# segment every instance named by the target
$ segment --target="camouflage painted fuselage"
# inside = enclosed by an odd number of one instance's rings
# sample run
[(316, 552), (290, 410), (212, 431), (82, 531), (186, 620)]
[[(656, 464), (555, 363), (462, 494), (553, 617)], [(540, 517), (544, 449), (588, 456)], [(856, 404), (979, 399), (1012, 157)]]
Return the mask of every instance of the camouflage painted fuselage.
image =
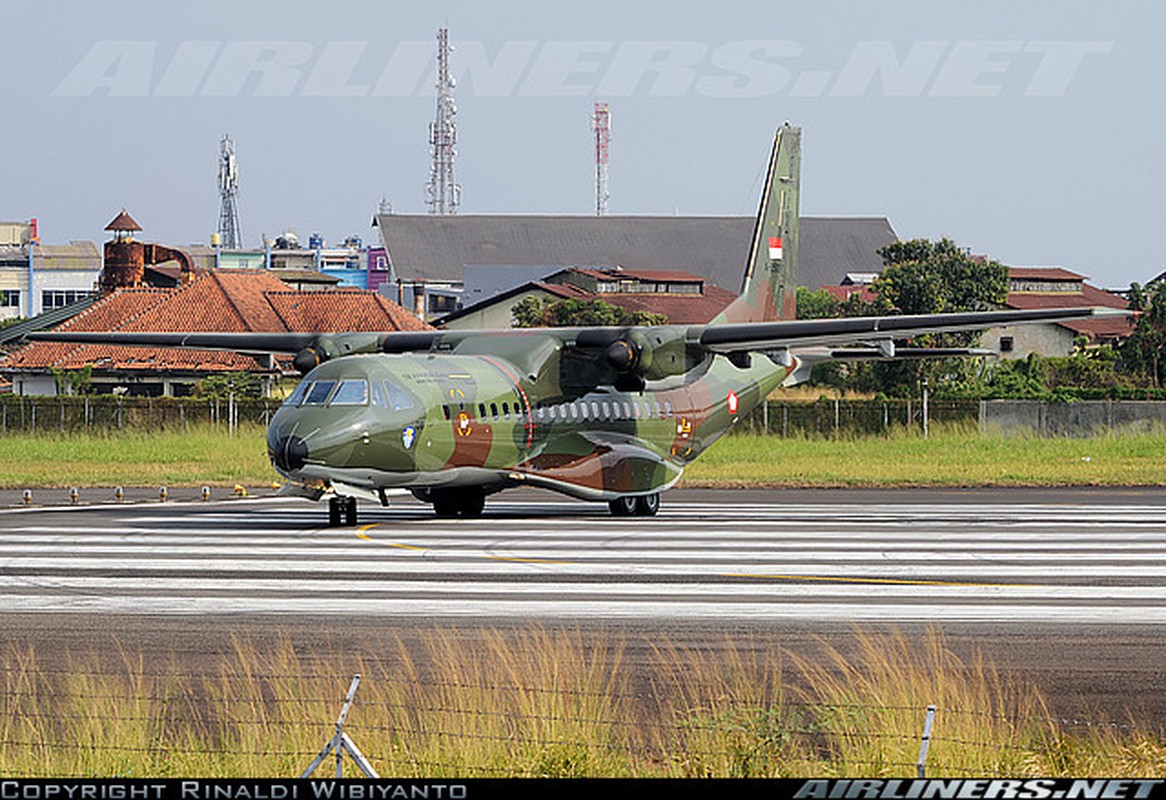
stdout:
[[(500, 356), (447, 354), (355, 355), (329, 360), (305, 376), (302, 389), (274, 416), (268, 434), (268, 451), (277, 470), (292, 481), (321, 488), (337, 484), (373, 492), (383, 488), (430, 489), (476, 487), (487, 493), (518, 485), (542, 486), (584, 499), (599, 500), (658, 492), (674, 484), (686, 466), (777, 387), (790, 371), (762, 357), (742, 369), (720, 356), (708, 356), (684, 373), (648, 383), (643, 390), (618, 390), (612, 384), (578, 392), (563, 386), (556, 373), (571, 373), (578, 365), (558, 363), (561, 347), (544, 348), (541, 368), (530, 369), (531, 338), (515, 336), (525, 354), (512, 360)], [(492, 340), (491, 349), (499, 349), (503, 334)], [(316, 402), (304, 402), (318, 386)], [(360, 382), (367, 387), (361, 402)]]

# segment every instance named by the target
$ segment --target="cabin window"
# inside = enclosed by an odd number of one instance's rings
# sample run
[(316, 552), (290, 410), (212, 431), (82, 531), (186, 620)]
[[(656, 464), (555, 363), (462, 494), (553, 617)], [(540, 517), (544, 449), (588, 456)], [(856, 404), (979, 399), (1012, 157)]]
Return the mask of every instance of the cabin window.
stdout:
[(659, 402), (660, 401), (655, 401), (654, 406), (655, 404), (655, 413), (657, 417), (663, 418), (664, 415), (663, 410)]
[(546, 410), (544, 407), (539, 407), (537, 410), (537, 419), (542, 422), (545, 418)]
[(414, 402), (411, 396), (403, 389), (391, 381), (385, 380), (384, 385), (389, 401), (390, 407), (395, 411), (400, 411), (409, 409), (414, 406)]
[(443, 415), (445, 420), (451, 420), (451, 415), (450, 406), (443, 404), (442, 407)]
[(672, 406), (669, 400), (664, 403), (666, 416), (671, 417), (673, 414)]
[(583, 408), (581, 412), (580, 408), (580, 404), (573, 402), (570, 406), (572, 419), (586, 419), (586, 415), (585, 404), (583, 404)]
[(331, 400), (330, 405), (365, 405), (368, 401), (368, 385), (365, 379), (349, 379), (341, 381)]
[(306, 404), (323, 404), (331, 393), (336, 384), (336, 381), (318, 381), (313, 384), (311, 388), (307, 393), (305, 401)]
[(610, 419), (611, 413), (611, 406), (607, 401), (603, 401), (602, 406), (602, 419)]
[(384, 408), (389, 407), (383, 385), (377, 381), (371, 383), (371, 401), (374, 406)]
[(597, 420), (600, 419), (600, 412), (599, 405), (596, 401), (592, 401), (591, 406), (592, 418)]
[(633, 415), (631, 408), (631, 404), (626, 401), (623, 403), (624, 419), (632, 419)]
[(485, 418), (486, 414), (485, 405), (479, 402), (478, 407), (478, 412), (479, 418)]
[(300, 405), (305, 395), (314, 382), (301, 381), (290, 395), (286, 399), (282, 405), (292, 407)]
[(510, 419), (510, 411), (509, 404), (505, 402), (502, 405), (502, 411), (504, 419)]

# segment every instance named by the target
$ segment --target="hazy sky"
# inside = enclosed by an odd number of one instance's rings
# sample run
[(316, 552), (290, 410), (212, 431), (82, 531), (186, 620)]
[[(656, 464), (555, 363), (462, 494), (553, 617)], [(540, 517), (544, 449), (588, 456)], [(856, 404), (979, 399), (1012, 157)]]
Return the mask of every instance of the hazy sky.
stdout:
[(39, 218), (43, 242), (106, 238), (101, 229), (124, 205), (144, 227), (144, 238), (171, 243), (206, 242), (218, 223), (216, 172), (220, 137), (234, 138), (240, 166), (242, 231), (248, 246), (293, 227), (304, 240), (314, 230), (334, 242), (354, 233), (375, 241), (369, 221), (382, 194), (403, 214), (425, 211), (435, 29), (448, 25), (453, 43), (459, 135), (456, 178), (463, 187), (462, 213), (593, 213), (595, 200), (591, 112), (596, 99), (608, 102), (612, 113), (611, 214), (753, 214), (773, 129), (786, 119), (804, 128), (803, 215), (885, 215), (902, 238), (944, 236), (1013, 265), (1063, 265), (1111, 288), (1149, 279), (1166, 268), (1159, 239), (1166, 181), (1162, 136), (1166, 114), (1166, 5), (1154, 2), (798, 2), (549, 2), (405, 4), (381, 1), (46, 2), (5, 8), (5, 45), (0, 51), (6, 119), (0, 149), (0, 219)]

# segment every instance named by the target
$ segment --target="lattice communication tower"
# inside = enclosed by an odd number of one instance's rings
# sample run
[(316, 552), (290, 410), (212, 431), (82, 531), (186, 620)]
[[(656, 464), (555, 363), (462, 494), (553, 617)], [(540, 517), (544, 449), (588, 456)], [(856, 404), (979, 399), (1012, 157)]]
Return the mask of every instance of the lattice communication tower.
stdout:
[(437, 53), (436, 108), (435, 120), (430, 126), (430, 139), (432, 162), (429, 182), (427, 186), (428, 213), (438, 215), (454, 214), (460, 204), (461, 186), (454, 181), (454, 159), (456, 155), (457, 129), (454, 120), (457, 111), (453, 96), (455, 81), (450, 73), (449, 58), (452, 48), (448, 41), (448, 28), (440, 28), (437, 33), (438, 48)]
[(593, 126), (595, 138), (595, 154), (596, 174), (595, 183), (596, 205), (596, 214), (602, 216), (607, 214), (610, 196), (609, 185), (610, 112), (608, 104), (596, 102), (594, 108)]
[(226, 249), (239, 249), (242, 245), (237, 203), (238, 189), (238, 171), (234, 144), (229, 135), (224, 135), (220, 144), (220, 153), (218, 179), (220, 194), (220, 217), (218, 230), (222, 247)]

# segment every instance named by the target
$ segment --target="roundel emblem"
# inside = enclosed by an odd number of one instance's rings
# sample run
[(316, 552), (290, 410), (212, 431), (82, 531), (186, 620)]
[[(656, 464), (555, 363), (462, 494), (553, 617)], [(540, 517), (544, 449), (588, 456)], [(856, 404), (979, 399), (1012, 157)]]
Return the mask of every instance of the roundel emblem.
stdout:
[(472, 428), (469, 415), (463, 411), (457, 415), (457, 432), (459, 436), (469, 436), (472, 432)]
[(731, 391), (728, 394), (727, 399), (728, 409), (731, 414), (736, 414), (738, 410), (739, 400), (735, 392)]

